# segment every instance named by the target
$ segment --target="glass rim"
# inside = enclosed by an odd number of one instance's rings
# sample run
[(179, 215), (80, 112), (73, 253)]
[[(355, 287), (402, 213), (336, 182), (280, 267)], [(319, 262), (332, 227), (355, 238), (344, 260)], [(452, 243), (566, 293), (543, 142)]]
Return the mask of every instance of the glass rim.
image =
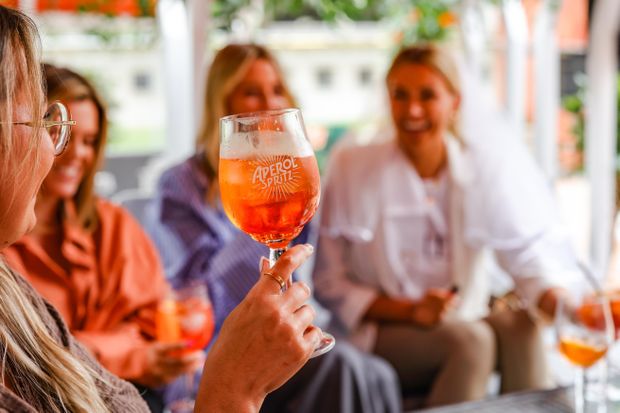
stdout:
[(260, 111), (246, 112), (235, 114), (225, 116), (220, 118), (220, 122), (224, 122), (231, 121), (237, 119), (262, 118), (268, 117), (268, 118), (281, 116), (290, 113), (301, 113), (299, 108), (291, 107), (293, 108), (276, 109)]

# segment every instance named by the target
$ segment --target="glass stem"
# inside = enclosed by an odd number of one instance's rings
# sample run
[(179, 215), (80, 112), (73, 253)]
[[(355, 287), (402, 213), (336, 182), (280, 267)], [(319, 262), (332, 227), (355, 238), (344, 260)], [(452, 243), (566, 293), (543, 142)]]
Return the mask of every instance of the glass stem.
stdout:
[(188, 399), (193, 401), (194, 399), (193, 389), (194, 387), (194, 372), (189, 372), (191, 373), (186, 373), (185, 376), (186, 395)]
[[(288, 247), (287, 245), (286, 247), (282, 248), (270, 248), (269, 258), (270, 268), (273, 268), (277, 260), (287, 251)], [(291, 279), (287, 279), (285, 284), (286, 284), (282, 291), (283, 292), (287, 290), (291, 283)]]
[(575, 409), (575, 413), (585, 413), (586, 387), (585, 368), (577, 368), (575, 374), (574, 396)]

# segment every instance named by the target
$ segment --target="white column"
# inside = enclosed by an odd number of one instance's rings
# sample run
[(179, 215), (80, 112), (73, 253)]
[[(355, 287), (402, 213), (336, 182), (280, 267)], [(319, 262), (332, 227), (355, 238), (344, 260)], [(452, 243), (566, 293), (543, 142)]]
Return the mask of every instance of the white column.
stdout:
[(598, 0), (595, 4), (592, 20), (589, 47), (586, 64), (588, 78), (586, 98), (586, 168), (591, 187), (592, 199), (591, 259), (594, 270), (599, 274), (604, 272), (607, 268), (611, 246), (615, 191), (616, 118), (617, 92), (616, 84), (618, 67), (617, 56), (617, 38), (620, 21), (620, 0)]
[(163, 157), (169, 160), (179, 160), (193, 153), (195, 133), (193, 44), (186, 6), (184, 0), (159, 0), (157, 6), (157, 15), (162, 42), (166, 106), (166, 142)]
[(506, 30), (507, 37), (506, 54), (506, 95), (507, 109), (510, 117), (514, 124), (516, 136), (524, 138), (525, 126), (525, 101), (526, 79), (526, 65), (528, 32), (526, 15), (521, 0), (502, 0), (501, 7), (501, 14)]
[(557, 175), (557, 129), (558, 109), (560, 102), (560, 56), (556, 39), (556, 28), (558, 11), (562, 0), (543, 0), (536, 16), (533, 33), (534, 63), (535, 91), (535, 153), (541, 167), (550, 181), (554, 180)]
[(462, 34), (463, 44), (467, 60), (470, 67), (479, 77), (483, 78), (484, 68), (484, 54), (486, 49), (487, 33), (483, 13), (481, 9), (480, 0), (464, 0), (461, 5), (460, 14), (460, 23), (459, 27)]
[(187, 0), (193, 41), (193, 71), (194, 87), (193, 91), (194, 95), (194, 109), (195, 131), (199, 130), (202, 120), (204, 105), (204, 96), (206, 81), (206, 64), (205, 59), (207, 32), (210, 19), (211, 0)]
[(165, 147), (162, 154), (149, 162), (141, 172), (140, 186), (143, 191), (150, 194), (154, 189), (160, 173), (172, 164), (180, 161), (194, 153), (196, 137), (203, 112), (205, 75), (204, 58), (211, 0), (159, 0), (157, 7), (157, 16), (160, 31), (163, 55), (167, 126)]

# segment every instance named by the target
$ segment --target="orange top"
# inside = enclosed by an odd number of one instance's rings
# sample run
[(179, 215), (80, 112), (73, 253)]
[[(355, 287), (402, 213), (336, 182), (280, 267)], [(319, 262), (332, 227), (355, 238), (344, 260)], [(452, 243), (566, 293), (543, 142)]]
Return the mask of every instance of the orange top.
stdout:
[(26, 236), (5, 250), (7, 259), (13, 268), (21, 273), (35, 288), (43, 296), (56, 307), (67, 323), (73, 335), (91, 351), (104, 367), (120, 377), (131, 380), (142, 375), (146, 364), (145, 344), (154, 338), (155, 329), (154, 322), (157, 303), (165, 294), (167, 286), (159, 257), (152, 243), (135, 219), (122, 208), (103, 200), (97, 200), (96, 207), (99, 219), (99, 227), (92, 234), (74, 225), (64, 224), (64, 237), (61, 241), (60, 253), (66, 262), (62, 264), (55, 262), (50, 251), (58, 248), (52, 237), (41, 243), (32, 236)]

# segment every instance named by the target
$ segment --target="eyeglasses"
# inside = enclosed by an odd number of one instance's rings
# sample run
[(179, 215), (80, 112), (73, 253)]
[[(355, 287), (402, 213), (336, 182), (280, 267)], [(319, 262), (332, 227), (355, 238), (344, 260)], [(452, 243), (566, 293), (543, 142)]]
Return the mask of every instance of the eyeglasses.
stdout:
[(15, 125), (23, 125), (33, 127), (42, 127), (46, 128), (54, 146), (54, 152), (55, 156), (61, 155), (64, 151), (69, 141), (72, 126), (77, 123), (73, 120), (69, 120), (69, 112), (65, 105), (59, 101), (55, 101), (48, 107), (42, 120), (38, 122), (33, 121), (15, 122), (5, 122)]

